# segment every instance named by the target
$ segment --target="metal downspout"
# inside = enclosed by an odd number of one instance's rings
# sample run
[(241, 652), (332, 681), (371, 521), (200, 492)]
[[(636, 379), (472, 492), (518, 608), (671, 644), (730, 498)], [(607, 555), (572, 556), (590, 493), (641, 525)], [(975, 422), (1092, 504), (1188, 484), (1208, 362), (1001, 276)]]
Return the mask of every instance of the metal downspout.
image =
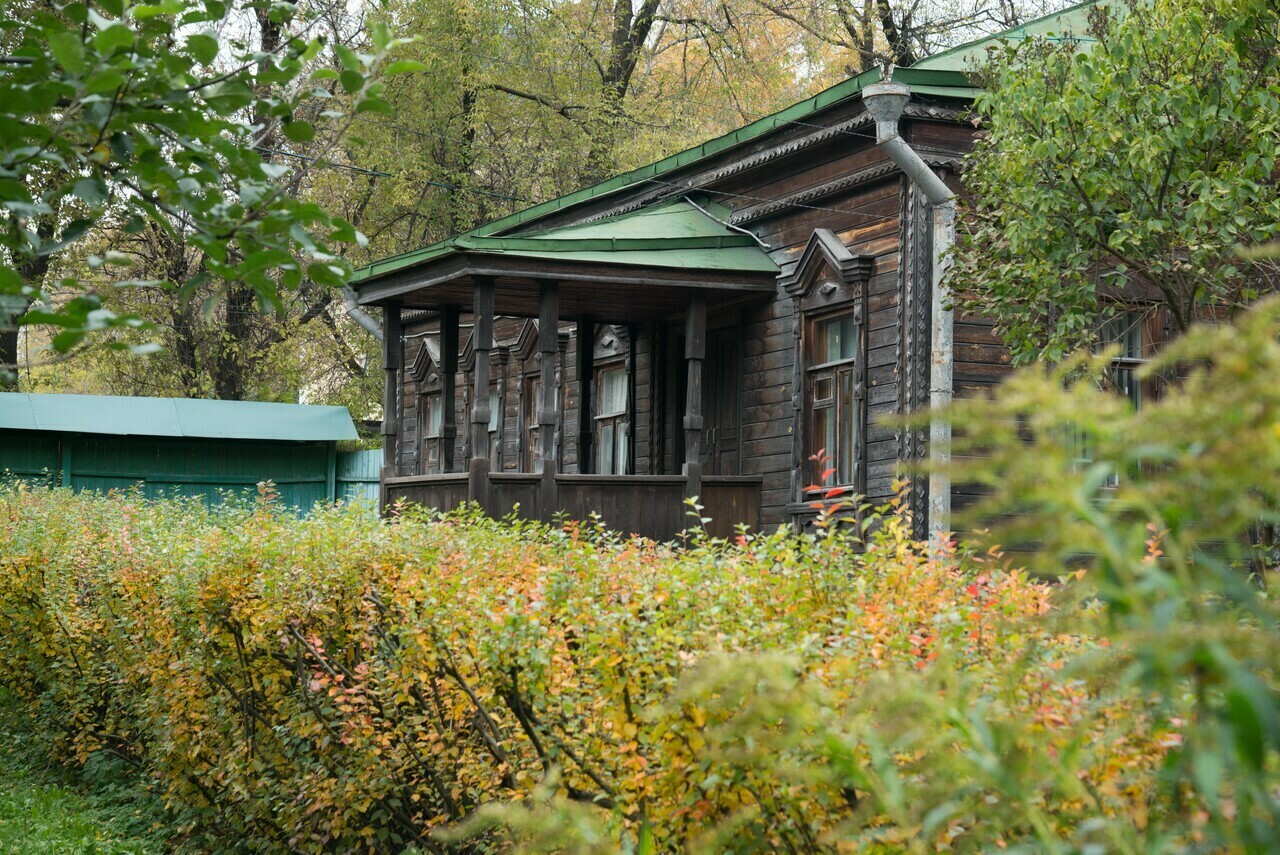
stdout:
[(342, 291), (346, 313), (350, 318), (376, 338), (380, 343), (383, 339), (383, 331), (382, 326), (359, 307), (356, 293), (348, 286), (343, 286)]
[(910, 87), (904, 84), (887, 82), (865, 86), (862, 95), (868, 111), (876, 121), (876, 143), (925, 195), (933, 208), (933, 230), (931, 274), (930, 431), (929, 451), (928, 528), (931, 539), (948, 537), (951, 530), (951, 485), (949, 476), (941, 470), (949, 464), (951, 455), (951, 424), (943, 414), (953, 398), (954, 320), (944, 279), (951, 249), (955, 240), (956, 199), (948, 187), (899, 134), (898, 121), (910, 97)]

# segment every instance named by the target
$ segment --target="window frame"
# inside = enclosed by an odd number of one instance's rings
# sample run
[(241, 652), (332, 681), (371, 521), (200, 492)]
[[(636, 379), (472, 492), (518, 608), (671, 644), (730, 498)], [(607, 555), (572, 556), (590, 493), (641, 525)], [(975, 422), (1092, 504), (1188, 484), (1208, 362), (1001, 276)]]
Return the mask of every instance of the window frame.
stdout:
[[(593, 423), (594, 427), (594, 474), (609, 475), (629, 475), (631, 445), (630, 378), (625, 359), (614, 359), (594, 367)], [(604, 398), (605, 374), (616, 373), (620, 375), (623, 388), (621, 409), (601, 413), (599, 408)], [(611, 471), (604, 471), (606, 458), (604, 436), (606, 430), (611, 432), (612, 441), (608, 445)]]
[[(1112, 312), (1100, 320), (1095, 331), (1097, 338), (1094, 352), (1100, 352), (1117, 345), (1121, 345), (1121, 352), (1110, 360), (1109, 382), (1114, 390), (1128, 398), (1136, 409), (1140, 409), (1145, 401), (1154, 399), (1158, 390), (1155, 378), (1139, 381), (1135, 375), (1142, 367), (1150, 362), (1159, 343), (1154, 333), (1158, 320), (1156, 307), (1122, 306), (1113, 307)], [(1136, 331), (1137, 335), (1136, 355), (1131, 354), (1129, 335)], [(1115, 336), (1108, 335), (1112, 327), (1123, 319), (1127, 319), (1127, 325), (1115, 328), (1119, 333)], [(1127, 375), (1126, 380), (1121, 380), (1121, 375)]]
[[(419, 393), (418, 402), (419, 445), (418, 454), (420, 475), (442, 474), (443, 470), (442, 446), (443, 430), (443, 389), (424, 389)], [(432, 429), (432, 401), (439, 418), (439, 425)], [(432, 456), (434, 451), (434, 464)]]
[[(1137, 412), (1148, 402), (1159, 397), (1160, 382), (1157, 377), (1150, 377), (1143, 381), (1137, 380), (1136, 373), (1151, 361), (1165, 341), (1164, 328), (1165, 320), (1159, 307), (1150, 305), (1118, 304), (1107, 308), (1095, 324), (1092, 350), (1098, 354), (1117, 345), (1121, 345), (1121, 352), (1110, 359), (1107, 380), (1111, 391), (1128, 399)], [(1073, 464), (1078, 470), (1090, 466), (1095, 462), (1091, 443), (1088, 437), (1077, 431)], [(1106, 477), (1101, 486), (1108, 488), (1120, 487), (1120, 474), (1113, 470)], [(1137, 330), (1137, 355), (1132, 356), (1128, 334)], [(1112, 337), (1109, 332), (1120, 318), (1128, 318), (1127, 326), (1117, 327), (1119, 334)], [(1120, 374), (1128, 374), (1128, 385), (1121, 381)]]
[[(861, 297), (840, 304), (824, 306), (821, 310), (804, 312), (802, 324), (803, 385), (801, 424), (805, 460), (810, 461), (821, 452), (826, 455), (820, 470), (804, 483), (821, 488), (817, 490), (802, 489), (802, 499), (822, 498), (827, 489), (841, 488), (848, 493), (865, 494), (866, 474), (865, 456), (867, 403), (866, 399), (867, 335)], [(854, 341), (851, 356), (833, 360), (820, 359), (816, 352), (820, 328), (845, 317), (852, 320)], [(833, 413), (836, 422), (833, 428), (820, 427), (818, 414), (821, 410)], [(817, 398), (817, 384), (828, 379), (831, 384), (831, 396)], [(845, 448), (838, 447), (839, 438), (851, 429), (851, 440)], [(829, 430), (837, 439), (837, 449), (827, 448)], [(834, 468), (833, 480), (823, 484), (822, 473)], [(851, 420), (846, 428), (842, 423), (844, 413)], [(820, 428), (825, 436), (817, 436)]]

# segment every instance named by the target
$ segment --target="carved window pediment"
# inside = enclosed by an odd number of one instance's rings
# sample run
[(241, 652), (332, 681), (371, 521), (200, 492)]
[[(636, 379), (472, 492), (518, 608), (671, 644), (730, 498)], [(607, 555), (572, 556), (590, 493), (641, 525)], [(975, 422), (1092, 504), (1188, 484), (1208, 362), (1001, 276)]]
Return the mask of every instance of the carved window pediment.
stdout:
[(620, 325), (606, 325), (598, 326), (593, 348), (593, 357), (595, 361), (605, 361), (623, 358), (629, 351), (629, 337), (627, 327)]
[[(459, 366), (462, 371), (468, 373), (474, 369), (475, 359), (474, 336), (469, 336), (460, 353)], [(508, 361), (510, 349), (509, 345), (501, 345), (495, 344), (490, 353), (492, 364), (500, 366)]]
[(863, 294), (872, 269), (872, 257), (850, 252), (833, 232), (827, 229), (815, 229), (796, 267), (787, 275), (779, 278), (781, 286), (799, 304), (801, 311), (809, 311), (848, 302)]
[(439, 341), (438, 336), (429, 335), (422, 337), (421, 343), (409, 368), (410, 374), (420, 387), (438, 387), (440, 383), (439, 364), (440, 360)]
[(539, 341), (539, 326), (537, 321), (529, 319), (522, 324), (519, 334), (512, 348), (512, 352), (517, 360), (524, 363), (537, 359), (539, 355), (538, 347)]

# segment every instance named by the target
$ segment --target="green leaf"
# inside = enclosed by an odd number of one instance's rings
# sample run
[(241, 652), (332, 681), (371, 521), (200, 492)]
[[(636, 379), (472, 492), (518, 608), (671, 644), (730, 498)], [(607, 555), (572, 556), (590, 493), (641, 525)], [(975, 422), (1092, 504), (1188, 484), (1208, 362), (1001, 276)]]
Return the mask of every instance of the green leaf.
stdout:
[(186, 45), (187, 49), (197, 61), (203, 65), (207, 65), (213, 62), (217, 55), (219, 47), (217, 39), (211, 35), (200, 33), (188, 37)]
[(110, 195), (109, 190), (104, 180), (96, 176), (79, 179), (72, 185), (71, 193), (80, 198), (90, 205), (95, 207), (101, 205), (107, 201)]
[(1238, 755), (1245, 764), (1252, 767), (1256, 771), (1260, 771), (1265, 758), (1265, 749), (1261, 717), (1255, 708), (1251, 698), (1241, 691), (1233, 689), (1227, 693), (1227, 699), (1232, 730), (1236, 743)]
[(394, 115), (394, 111), (389, 103), (379, 98), (370, 97), (362, 99), (357, 103), (355, 110), (356, 114), (371, 112), (387, 115)]
[(425, 64), (416, 60), (397, 60), (388, 64), (383, 72), (387, 75), (393, 75), (414, 72), (422, 72), (427, 71), (429, 67)]
[(307, 277), (317, 284), (339, 286), (345, 283), (346, 271), (337, 265), (322, 263), (313, 263), (307, 266)]
[(94, 39), (94, 45), (98, 52), (104, 55), (109, 56), (121, 48), (131, 47), (135, 41), (135, 34), (131, 29), (123, 24), (116, 23), (99, 32)]
[(249, 106), (255, 100), (255, 94), (250, 86), (240, 79), (233, 79), (221, 83), (209, 88), (204, 95), (204, 100), (213, 110), (221, 115), (228, 115)]
[(311, 141), (315, 138), (315, 131), (313, 127), (310, 123), (303, 121), (291, 120), (285, 122), (282, 126), (282, 132), (287, 139), (294, 142), (303, 143)]
[(272, 267), (276, 267), (293, 262), (293, 258), (288, 252), (278, 249), (264, 249), (250, 254), (238, 266), (238, 270), (241, 275), (248, 275)]
[(344, 70), (352, 72), (358, 72), (360, 68), (360, 62), (356, 53), (345, 45), (338, 44), (334, 46), (335, 54), (339, 60)]
[(70, 73), (77, 76), (83, 74), (86, 66), (84, 45), (76, 33), (65, 31), (53, 33), (49, 38), (49, 45), (50, 51), (57, 62)]
[(183, 0), (163, 0), (157, 3), (134, 6), (129, 9), (129, 16), (136, 20), (145, 20), (153, 17), (175, 15), (181, 13), (187, 5)]
[(363, 88), (365, 81), (365, 77), (357, 71), (345, 70), (340, 74), (340, 81), (343, 88), (348, 94), (353, 94), (359, 91)]
[(59, 353), (65, 353), (69, 351), (82, 341), (86, 334), (84, 330), (80, 329), (67, 329), (54, 336), (51, 342), (51, 346)]

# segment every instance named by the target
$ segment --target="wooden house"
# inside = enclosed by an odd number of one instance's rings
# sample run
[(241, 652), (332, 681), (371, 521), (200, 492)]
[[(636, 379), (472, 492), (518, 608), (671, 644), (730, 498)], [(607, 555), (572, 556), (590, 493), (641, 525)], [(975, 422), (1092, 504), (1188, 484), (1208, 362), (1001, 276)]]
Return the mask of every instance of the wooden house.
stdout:
[[(828, 456), (834, 482), (875, 502), (889, 497), (905, 463), (927, 454), (928, 430), (901, 430), (894, 419), (929, 407), (932, 282), (932, 207), (913, 181), (884, 153), (862, 95), (882, 74), (875, 69), (717, 139), (418, 251), (377, 262), (360, 273), (359, 302), (383, 308), (386, 318), (383, 501), (408, 500), (446, 509), (471, 499), (498, 517), (513, 510), (534, 518), (599, 514), (616, 529), (665, 538), (688, 526), (686, 497), (697, 496), (715, 530), (804, 522), (812, 513), (819, 452)], [(977, 43), (893, 72), (893, 80), (911, 87), (898, 132), (930, 169), (952, 187), (977, 130), (966, 115), (977, 90), (968, 72), (984, 47)], [(1010, 356), (982, 318), (956, 317), (948, 370), (956, 395), (973, 395), (1006, 375)], [(1083, 14), (1052, 17), (1012, 35), (1083, 28)], [(912, 487), (918, 522), (926, 526), (927, 484)]]

